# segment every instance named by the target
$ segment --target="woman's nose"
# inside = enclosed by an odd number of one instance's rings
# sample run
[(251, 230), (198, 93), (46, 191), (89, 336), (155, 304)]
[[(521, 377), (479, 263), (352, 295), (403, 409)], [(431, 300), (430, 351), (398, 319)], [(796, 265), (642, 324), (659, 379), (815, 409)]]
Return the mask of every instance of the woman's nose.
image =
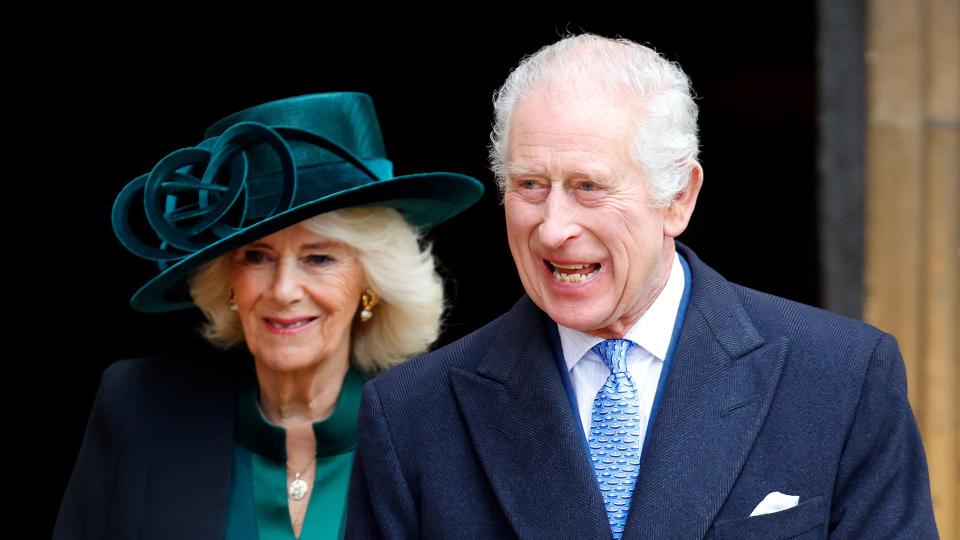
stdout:
[(278, 302), (285, 303), (291, 303), (299, 301), (303, 295), (303, 282), (304, 276), (302, 270), (297, 266), (297, 261), (289, 258), (278, 259), (271, 289), (272, 295)]

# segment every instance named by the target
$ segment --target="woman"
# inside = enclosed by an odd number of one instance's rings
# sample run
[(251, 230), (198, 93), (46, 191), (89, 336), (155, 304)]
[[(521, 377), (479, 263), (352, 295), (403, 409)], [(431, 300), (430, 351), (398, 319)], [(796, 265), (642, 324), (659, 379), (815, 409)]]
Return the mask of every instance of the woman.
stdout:
[(304, 96), (262, 104), (214, 123), (199, 146), (175, 151), (122, 190), (114, 206), (113, 225), (119, 241), (136, 255), (160, 262), (161, 272), (133, 296), (131, 306), (142, 311), (165, 311), (197, 305), (207, 318), (204, 336), (227, 351), (222, 357), (137, 360), (113, 364), (104, 374), (78, 460), (66, 492), (54, 533), (54, 538), (334, 538), (341, 535), (349, 473), (356, 440), (356, 416), (364, 377), (425, 350), (437, 337), (442, 309), (442, 288), (428, 247), (421, 249), (417, 230), (437, 224), (475, 203), (483, 187), (473, 178), (443, 172), (393, 177), (370, 98), (364, 94), (340, 93)]

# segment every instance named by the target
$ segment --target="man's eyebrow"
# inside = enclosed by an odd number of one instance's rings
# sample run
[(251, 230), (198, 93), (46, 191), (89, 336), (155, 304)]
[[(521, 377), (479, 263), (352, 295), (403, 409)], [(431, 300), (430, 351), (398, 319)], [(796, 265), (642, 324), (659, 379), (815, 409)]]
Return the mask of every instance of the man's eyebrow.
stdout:
[(610, 180), (612, 176), (611, 171), (603, 167), (574, 167), (564, 171), (566, 177), (571, 178), (586, 178), (592, 180), (601, 182)]
[[(576, 166), (560, 171), (564, 180), (576, 178), (584, 178), (603, 183), (609, 182), (612, 178), (611, 172), (603, 167), (593, 167)], [(530, 167), (521, 165), (511, 164), (506, 167), (508, 177), (514, 178), (533, 177), (549, 177), (550, 175), (543, 167)]]
[(521, 165), (511, 164), (506, 167), (508, 176), (514, 177), (519, 176), (540, 176), (544, 175), (543, 169), (526, 167)]

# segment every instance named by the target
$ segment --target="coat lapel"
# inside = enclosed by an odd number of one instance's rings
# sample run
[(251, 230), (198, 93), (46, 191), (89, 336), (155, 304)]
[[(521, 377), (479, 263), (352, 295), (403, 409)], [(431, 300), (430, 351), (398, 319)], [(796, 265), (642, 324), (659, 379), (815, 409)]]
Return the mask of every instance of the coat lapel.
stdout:
[(502, 508), (517, 535), (522, 538), (539, 537), (602, 538), (610, 534), (602, 499), (582, 443), (582, 435), (574, 418), (555, 363), (544, 325), (543, 313), (525, 296), (499, 325), (498, 336), (476, 371), (451, 370), (450, 381), (480, 461)]
[(624, 538), (703, 538), (731, 489), (767, 414), (780, 376), (788, 345), (787, 338), (763, 339), (748, 317), (730, 284), (696, 258), (694, 254), (681, 246), (680, 251), (690, 264), (693, 287), (689, 306), (646, 454), (642, 457), (641, 470), (632, 500)]

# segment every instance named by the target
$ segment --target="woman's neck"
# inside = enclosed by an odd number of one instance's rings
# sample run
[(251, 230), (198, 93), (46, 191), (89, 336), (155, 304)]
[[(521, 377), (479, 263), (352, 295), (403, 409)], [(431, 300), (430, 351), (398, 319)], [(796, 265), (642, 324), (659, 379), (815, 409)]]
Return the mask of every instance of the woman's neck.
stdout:
[(308, 426), (315, 422), (324, 420), (331, 415), (336, 406), (344, 378), (349, 367), (348, 358), (344, 356), (343, 360), (322, 362), (307, 369), (294, 371), (275, 371), (263, 366), (260, 362), (255, 362), (259, 387), (261, 408), (266, 419), (272, 423), (288, 429)]

